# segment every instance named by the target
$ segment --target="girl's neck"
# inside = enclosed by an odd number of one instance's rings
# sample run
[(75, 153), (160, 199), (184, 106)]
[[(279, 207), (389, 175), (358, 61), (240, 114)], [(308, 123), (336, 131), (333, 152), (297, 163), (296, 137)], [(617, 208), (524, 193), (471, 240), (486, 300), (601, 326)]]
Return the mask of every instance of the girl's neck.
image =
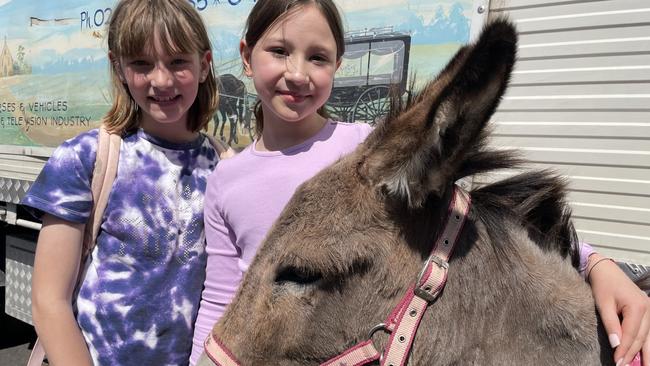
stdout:
[(193, 132), (187, 129), (187, 122), (182, 123), (178, 122), (174, 123), (161, 123), (145, 118), (143, 118), (141, 122), (140, 127), (148, 134), (169, 142), (176, 143), (184, 143), (194, 141), (198, 136), (199, 132)]
[(318, 114), (314, 114), (301, 121), (288, 122), (281, 120), (269, 113), (264, 113), (264, 125), (262, 135), (255, 145), (255, 149), (259, 151), (277, 151), (301, 144), (318, 133), (324, 126), (327, 120)]

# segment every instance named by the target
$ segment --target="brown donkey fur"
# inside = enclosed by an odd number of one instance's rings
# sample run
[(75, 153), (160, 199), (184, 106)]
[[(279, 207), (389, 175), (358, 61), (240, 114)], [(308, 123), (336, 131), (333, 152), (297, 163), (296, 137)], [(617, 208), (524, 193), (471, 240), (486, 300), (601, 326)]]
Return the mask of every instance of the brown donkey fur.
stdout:
[[(370, 328), (383, 321), (418, 275), (444, 220), (454, 181), (465, 176), (514, 166), (520, 162), (509, 152), (488, 150), (485, 128), (507, 86), (515, 60), (517, 36), (512, 24), (504, 20), (492, 21), (475, 44), (461, 49), (441, 74), (418, 95), (380, 124), (356, 151), (327, 168), (299, 188), (267, 236), (244, 279), (235, 300), (213, 331), (243, 365), (317, 365), (365, 339)], [(564, 196), (564, 183), (550, 172), (529, 172), (471, 191), (472, 207), (450, 263), (448, 282), (440, 298), (429, 307), (421, 323), (410, 357), (409, 365), (590, 365), (611, 363), (611, 352), (598, 322), (590, 290), (571, 264), (576, 259), (576, 248)], [(373, 339), (379, 350), (385, 345), (388, 336), (378, 333)]]

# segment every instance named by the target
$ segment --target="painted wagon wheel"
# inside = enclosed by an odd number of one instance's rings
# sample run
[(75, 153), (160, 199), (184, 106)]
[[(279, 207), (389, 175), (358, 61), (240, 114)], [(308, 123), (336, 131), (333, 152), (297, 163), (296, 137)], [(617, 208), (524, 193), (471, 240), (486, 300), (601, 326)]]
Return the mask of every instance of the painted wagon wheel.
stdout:
[(353, 106), (351, 105), (341, 103), (335, 104), (331, 104), (329, 103), (325, 106), (330, 117), (339, 121), (349, 121), (352, 115), (351, 111)]
[(376, 123), (388, 113), (390, 105), (389, 95), (390, 90), (389, 86), (383, 85), (379, 85), (367, 89), (360, 95), (355, 104), (352, 111), (352, 117), (351, 121), (356, 122), (364, 122), (374, 126)]

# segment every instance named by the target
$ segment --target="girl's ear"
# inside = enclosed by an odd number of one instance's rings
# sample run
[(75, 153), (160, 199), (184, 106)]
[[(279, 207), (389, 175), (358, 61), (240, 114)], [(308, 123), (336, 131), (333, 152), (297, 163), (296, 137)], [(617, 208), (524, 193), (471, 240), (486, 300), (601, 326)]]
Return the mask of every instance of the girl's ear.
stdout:
[(200, 82), (204, 82), (208, 76), (212, 63), (212, 55), (211, 51), (207, 50), (203, 55), (201, 59), (201, 71)]
[(251, 60), (252, 49), (249, 48), (245, 41), (246, 40), (241, 40), (240, 43), (240, 55), (243, 63), (244, 69), (244, 74), (249, 77), (253, 76), (251, 65), (250, 58)]

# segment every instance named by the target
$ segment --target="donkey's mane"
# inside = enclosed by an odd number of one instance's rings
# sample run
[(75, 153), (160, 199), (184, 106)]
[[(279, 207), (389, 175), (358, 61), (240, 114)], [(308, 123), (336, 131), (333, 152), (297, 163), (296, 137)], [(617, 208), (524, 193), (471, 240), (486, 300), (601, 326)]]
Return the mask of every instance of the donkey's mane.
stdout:
[(523, 173), (479, 188), (471, 191), (473, 209), (481, 213), (476, 215), (483, 221), (488, 229), (488, 233), (495, 243), (508, 237), (507, 231), (503, 227), (504, 216), (508, 216), (513, 219), (518, 220), (527, 231), (529, 236), (538, 246), (544, 250), (559, 252), (564, 257), (569, 256), (574, 267), (579, 267), (579, 260), (578, 239), (571, 221), (571, 211), (565, 199), (566, 181), (549, 170), (540, 170)]

